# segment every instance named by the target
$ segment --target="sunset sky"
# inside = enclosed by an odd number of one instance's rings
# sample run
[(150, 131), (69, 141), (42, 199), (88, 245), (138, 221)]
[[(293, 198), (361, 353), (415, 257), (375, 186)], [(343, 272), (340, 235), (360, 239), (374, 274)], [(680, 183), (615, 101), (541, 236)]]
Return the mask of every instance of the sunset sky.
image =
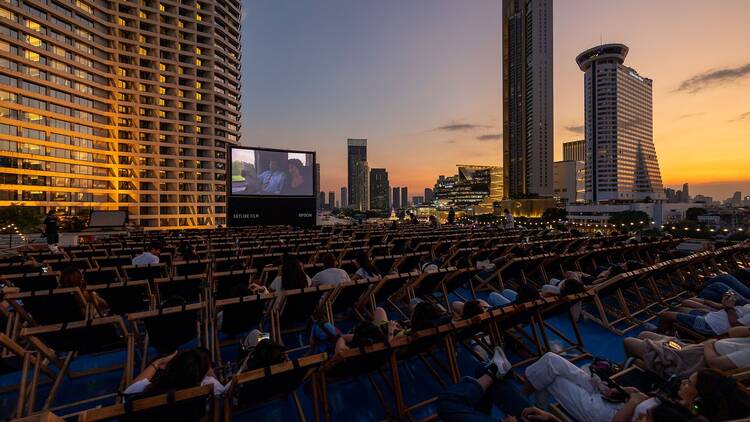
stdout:
[[(322, 190), (337, 192), (346, 184), (346, 137), (368, 138), (368, 160), (371, 167), (387, 167), (391, 186), (408, 185), (411, 195), (421, 195), (422, 190), (433, 185), (438, 174), (454, 175), (456, 163), (500, 165), (502, 151), (501, 0), (243, 0), (242, 145), (315, 150), (321, 167)], [(663, 179), (668, 187), (691, 182), (691, 194), (704, 193), (723, 200), (735, 190), (750, 194), (750, 0), (699, 1), (695, 0), (556, 0), (554, 11), (554, 83), (555, 159), (562, 159), (561, 142), (583, 138), (583, 74), (573, 61), (578, 53), (601, 42), (622, 42), (631, 48), (625, 63), (654, 81), (654, 136)]]

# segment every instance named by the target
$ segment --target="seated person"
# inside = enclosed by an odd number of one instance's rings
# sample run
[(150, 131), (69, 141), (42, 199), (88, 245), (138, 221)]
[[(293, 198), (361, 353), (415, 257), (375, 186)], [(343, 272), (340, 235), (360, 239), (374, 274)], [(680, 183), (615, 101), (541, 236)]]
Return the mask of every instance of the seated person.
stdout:
[(712, 337), (727, 334), (730, 328), (740, 326), (750, 326), (750, 304), (736, 306), (737, 295), (730, 291), (724, 294), (721, 304), (698, 298), (687, 299), (682, 302), (682, 306), (673, 311), (664, 311), (660, 313), (660, 332), (671, 331), (678, 322), (703, 335)]
[(332, 253), (327, 253), (322, 256), (321, 261), (323, 262), (325, 269), (314, 275), (311, 281), (313, 286), (322, 285), (338, 285), (346, 282), (350, 282), (351, 280), (347, 272), (337, 267), (335, 258)]
[(303, 265), (295, 255), (285, 255), (282, 259), (282, 263), (277, 275), (269, 286), (269, 290), (276, 292), (287, 290), (299, 289), (309, 287), (311, 286), (312, 281), (303, 269)]
[(70, 266), (63, 270), (60, 275), (60, 287), (65, 288), (78, 287), (80, 290), (84, 298), (86, 303), (81, 304), (84, 315), (85, 313), (85, 308), (87, 303), (91, 303), (95, 311), (101, 316), (108, 315), (109, 309), (107, 302), (94, 291), (88, 291), (86, 283), (80, 270), (74, 266)]
[(143, 252), (132, 259), (132, 265), (149, 265), (156, 264), (160, 262), (159, 253), (160, 255), (161, 246), (160, 242), (156, 241), (152, 241)]
[(261, 338), (262, 333), (256, 329), (250, 332), (242, 342), (240, 357), (238, 360), (238, 366), (240, 372), (263, 368), (284, 362), (288, 360), (286, 350), (283, 346), (268, 338)]
[(358, 251), (355, 257), (355, 262), (358, 268), (354, 275), (351, 278), (355, 280), (360, 279), (373, 279), (380, 278), (381, 275), (375, 266), (374, 266), (369, 257), (364, 251)]
[(585, 286), (578, 276), (572, 273), (566, 273), (566, 275), (570, 275), (570, 277), (563, 280), (554, 279), (550, 279), (550, 282), (542, 286), (540, 295), (544, 297), (565, 296), (578, 293), (582, 293), (586, 290)]
[(177, 351), (167, 356), (157, 359), (150, 364), (135, 378), (133, 383), (124, 390), (123, 394), (128, 395), (143, 393), (149, 393), (154, 395), (166, 393), (170, 391), (179, 390), (211, 384), (215, 395), (222, 395), (227, 387), (221, 384), (215, 376), (211, 367), (209, 354), (207, 350), (199, 348), (185, 350)]
[(488, 298), (488, 303), (494, 307), (500, 307), (515, 303), (523, 303), (535, 300), (540, 298), (540, 292), (535, 288), (529, 284), (523, 284), (519, 286), (518, 292), (511, 289), (505, 289), (501, 292), (491, 292)]
[(710, 339), (698, 344), (691, 344), (685, 343), (674, 337), (647, 331), (641, 332), (637, 337), (624, 339), (625, 355), (642, 360), (646, 368), (666, 378), (675, 375), (682, 377), (687, 376), (696, 370), (706, 367), (727, 371), (742, 368), (750, 367), (750, 327), (735, 327), (729, 330), (729, 338), (719, 340), (715, 339)]
[(703, 280), (702, 288), (698, 295), (699, 298), (706, 299), (713, 302), (721, 302), (723, 296), (727, 291), (732, 290), (737, 294), (737, 304), (742, 305), (750, 303), (750, 289), (742, 282), (733, 275), (724, 274)]

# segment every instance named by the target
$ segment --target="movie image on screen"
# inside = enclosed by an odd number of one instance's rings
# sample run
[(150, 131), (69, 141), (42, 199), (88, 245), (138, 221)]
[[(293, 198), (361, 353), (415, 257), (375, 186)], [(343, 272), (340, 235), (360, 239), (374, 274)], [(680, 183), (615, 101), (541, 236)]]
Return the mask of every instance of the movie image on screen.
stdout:
[(314, 158), (312, 153), (255, 149), (231, 148), (231, 194), (236, 195), (259, 196), (314, 196)]

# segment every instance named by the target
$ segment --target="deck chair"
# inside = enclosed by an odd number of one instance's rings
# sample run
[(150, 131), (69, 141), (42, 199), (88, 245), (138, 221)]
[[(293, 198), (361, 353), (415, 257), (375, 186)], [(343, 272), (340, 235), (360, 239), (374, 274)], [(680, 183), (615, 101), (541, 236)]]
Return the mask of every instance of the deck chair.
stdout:
[(356, 310), (357, 303), (366, 295), (368, 291), (376, 286), (380, 280), (372, 280), (358, 279), (338, 285), (336, 290), (330, 295), (327, 301), (328, 311), (330, 321), (333, 322), (336, 316), (347, 312), (351, 310)]
[(218, 411), (213, 394), (213, 386), (207, 385), (174, 391), (164, 394), (141, 398), (109, 406), (87, 410), (78, 416), (78, 422), (112, 421), (133, 422), (149, 421), (158, 422), (171, 420), (189, 422), (209, 421), (218, 422), (219, 418)]
[(331, 294), (335, 290), (335, 286), (324, 285), (319, 286), (283, 291), (277, 293), (278, 301), (278, 305), (273, 313), (273, 330), (278, 343), (283, 344), (282, 334), (289, 332), (299, 331), (300, 327), (307, 324), (324, 301), (327, 295)]
[(88, 286), (100, 285), (105, 284), (120, 282), (121, 278), (117, 268), (110, 267), (108, 268), (99, 268), (87, 270), (83, 270), (83, 276)]
[(396, 302), (390, 297), (403, 288), (408, 279), (416, 274), (392, 274), (382, 278), (377, 283), (369, 292), (368, 296), (362, 297), (357, 305), (357, 309), (368, 314), (372, 314), (377, 306), (385, 303), (401, 313), (403, 317), (408, 318), (398, 306)]
[(119, 268), (131, 265), (132, 261), (132, 257), (129, 255), (120, 255), (118, 256), (94, 257), (94, 262), (99, 268), (114, 267)]
[(122, 269), (126, 278), (131, 281), (136, 280), (148, 280), (152, 281), (155, 279), (164, 277), (169, 274), (165, 263), (158, 263), (157, 264), (141, 265), (131, 265), (123, 266)]
[(59, 273), (54, 271), (52, 272), (44, 272), (17, 274), (6, 275), (0, 276), (0, 282), (11, 285), (18, 288), (23, 292), (54, 289), (58, 287)]
[(83, 296), (80, 289), (76, 288), (65, 288), (6, 294), (5, 298), (23, 319), (34, 325), (45, 325), (85, 320), (92, 311)]
[(174, 276), (180, 276), (205, 275), (208, 273), (209, 265), (210, 261), (202, 259), (197, 260), (176, 262), (173, 264), (174, 268)]
[(214, 272), (212, 276), (212, 282), (214, 294), (217, 299), (224, 299), (235, 296), (231, 293), (236, 289), (237, 286), (249, 286), (253, 278), (255, 273), (253, 269), (247, 268), (239, 271)]
[(50, 270), (55, 271), (62, 271), (70, 267), (76, 268), (82, 271), (90, 269), (91, 265), (89, 260), (85, 258), (65, 258), (57, 260), (45, 261), (45, 264), (49, 265)]
[(394, 269), (395, 264), (397, 260), (401, 258), (400, 256), (383, 256), (381, 257), (377, 257), (372, 261), (373, 265), (377, 268), (378, 272), (383, 276), (391, 274)]
[(126, 319), (133, 324), (136, 335), (140, 335), (140, 326), (145, 327), (145, 334), (142, 339), (142, 357), (141, 362), (142, 370), (148, 360), (149, 347), (154, 347), (159, 355), (165, 355), (173, 352), (184, 344), (197, 339), (200, 344), (205, 344), (205, 328), (202, 322), (202, 317), (206, 310), (206, 303), (196, 303), (176, 306), (147, 311), (128, 314)]
[[(226, 422), (230, 422), (233, 416), (239, 415), (243, 412), (272, 401), (283, 399), (292, 398), (300, 421), (305, 422), (305, 417), (301, 402), (297, 394), (297, 390), (314, 369), (326, 362), (327, 355), (323, 353), (310, 356), (306, 356), (293, 361), (289, 361), (264, 368), (256, 369), (241, 373), (233, 377), (231, 386), (224, 399), (224, 416)], [(313, 402), (316, 406), (318, 399), (317, 395), (318, 389), (313, 385)]]
[[(26, 350), (14, 340), (0, 332), (0, 376), (4, 376), (13, 373), (21, 372), (20, 384), (8, 386), (10, 391), (17, 390), (19, 394), (15, 412), (15, 417), (21, 418), (26, 409), (25, 406), (28, 378), (33, 366), (37, 365), (38, 354)], [(46, 363), (40, 362), (39, 367), (47, 377), (54, 380), (55, 374), (48, 368)]]
[[(583, 340), (573, 308), (583, 301), (591, 298), (591, 293), (582, 293), (554, 298), (541, 298), (548, 304), (541, 307), (536, 321), (539, 327), (539, 331), (543, 340), (545, 350), (552, 352), (547, 331), (551, 331), (556, 337), (565, 342), (569, 346), (558, 352), (562, 354), (574, 351), (579, 353), (570, 360), (575, 361), (592, 357), (587, 351), (586, 352)], [(573, 329), (575, 339), (571, 339), (556, 327), (548, 322), (550, 317), (563, 314), (567, 316)]]
[(92, 286), (88, 287), (89, 291), (96, 292), (107, 304), (111, 314), (120, 315), (148, 310), (154, 306), (155, 300), (152, 295), (148, 280), (136, 280), (134, 281), (129, 281)]
[[(128, 362), (112, 366), (90, 369), (79, 372), (72, 371), (69, 366), (74, 358), (85, 358), (89, 355), (120, 350), (132, 350), (132, 342), (122, 318), (118, 316), (111, 316), (67, 323), (22, 328), (20, 335), (43, 357), (58, 369), (57, 373), (42, 410), (50, 410), (63, 380), (66, 376), (70, 378), (79, 378), (99, 373), (115, 371), (124, 368), (120, 384), (123, 388), (130, 380)], [(35, 411), (35, 400), (41, 369), (36, 365), (34, 371), (28, 395), (27, 415)], [(113, 397), (117, 394), (107, 394), (96, 398), (101, 399)]]
[[(221, 312), (221, 318), (217, 317), (216, 322), (213, 326), (214, 339), (213, 342), (217, 347), (217, 352), (220, 352), (220, 347), (237, 342), (238, 337), (256, 328), (261, 329), (264, 321), (267, 316), (272, 303), (277, 299), (275, 295), (265, 294), (267, 295), (253, 295), (229, 298), (217, 300), (214, 306), (218, 316)], [(219, 334), (222, 334), (229, 339), (221, 341)], [(216, 353), (217, 358), (221, 358), (221, 353)]]
[(40, 272), (39, 264), (35, 263), (31, 261), (26, 261), (24, 262), (20, 262), (6, 263), (0, 264), (0, 276), (11, 275), (16, 275), (28, 273), (36, 273)]
[[(404, 344), (408, 340), (404, 339), (395, 339), (391, 344), (381, 343), (360, 348), (347, 350), (337, 354), (319, 368), (316, 374), (318, 378), (317, 386), (323, 418), (327, 422), (331, 420), (330, 409), (330, 404), (328, 400), (328, 386), (349, 381), (363, 376), (367, 377), (385, 412), (390, 417), (396, 417), (398, 410), (403, 408), (403, 404), (397, 403), (395, 410), (388, 404), (382, 390), (375, 381), (373, 374), (379, 373), (384, 383), (389, 389), (397, 401), (401, 396), (397, 363), (395, 359), (394, 348)], [(390, 380), (383, 371), (386, 366), (390, 366)]]
[(172, 297), (178, 296), (182, 298), (188, 303), (193, 303), (200, 302), (205, 295), (206, 281), (205, 275), (200, 274), (196, 275), (190, 275), (162, 278), (154, 280), (154, 284), (160, 303)]

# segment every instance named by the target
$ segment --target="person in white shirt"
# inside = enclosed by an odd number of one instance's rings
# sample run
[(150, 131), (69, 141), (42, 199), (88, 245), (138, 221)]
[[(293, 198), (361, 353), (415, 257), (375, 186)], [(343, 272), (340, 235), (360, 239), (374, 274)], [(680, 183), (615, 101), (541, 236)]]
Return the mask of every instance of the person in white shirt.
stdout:
[(682, 324), (703, 335), (710, 337), (727, 334), (732, 327), (745, 326), (750, 326), (750, 304), (736, 307), (737, 296), (731, 289), (723, 295), (721, 304), (700, 298), (686, 299), (676, 311), (665, 311), (659, 314), (660, 318), (660, 327), (662, 332), (671, 330), (675, 322)]
[(336, 267), (335, 257), (331, 253), (327, 253), (322, 256), (321, 261), (323, 262), (325, 269), (314, 275), (312, 279), (312, 285), (316, 286), (321, 285), (339, 285), (339, 284), (352, 281), (346, 271)]
[(137, 394), (145, 392), (158, 394), (200, 386), (212, 385), (214, 394), (220, 396), (228, 389), (228, 385), (224, 386), (215, 376), (211, 367), (209, 353), (205, 349), (196, 348), (174, 352), (170, 355), (156, 360), (144, 369), (125, 390), (123, 394), (128, 395)]
[(284, 290), (302, 289), (311, 286), (312, 282), (303, 269), (303, 265), (295, 255), (285, 255), (282, 260), (282, 265), (277, 275), (269, 286), (270, 291), (278, 292)]
[(514, 227), (514, 218), (512, 214), (508, 208), (504, 209), (504, 228), (507, 229), (513, 229)]
[(161, 244), (155, 241), (150, 243), (145, 251), (132, 259), (132, 265), (148, 265), (155, 264), (159, 263), (159, 256)]

